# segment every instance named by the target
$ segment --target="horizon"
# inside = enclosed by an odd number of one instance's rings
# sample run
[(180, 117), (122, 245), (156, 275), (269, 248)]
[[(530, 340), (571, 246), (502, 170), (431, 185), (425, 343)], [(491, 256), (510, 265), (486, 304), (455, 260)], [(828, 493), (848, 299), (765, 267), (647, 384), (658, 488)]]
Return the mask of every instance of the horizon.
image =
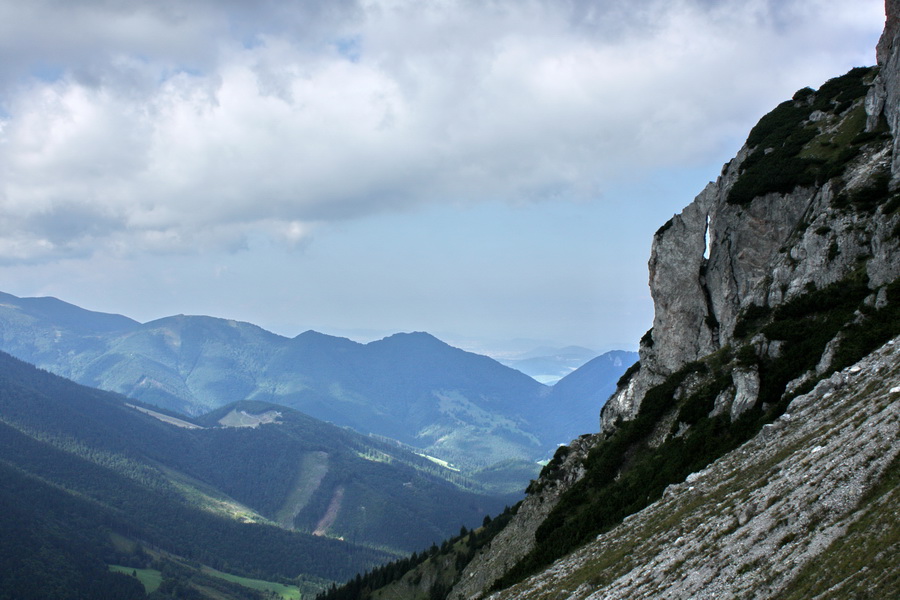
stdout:
[(363, 342), (400, 332), (425, 331), (454, 346), (482, 354), (510, 352), (524, 344), (634, 351), (653, 317), (646, 267), (653, 231), (692, 200), (736, 153), (759, 118), (802, 87), (815, 87), (855, 66), (874, 64), (874, 46), (885, 24), (882, 0), (755, 2), (693, 0), (675, 5), (659, 0), (515, 4), (418, 6), (402, 2), (191, 3), (59, 4), (3, 0), (7, 57), (0, 69), (0, 275), (5, 291), (20, 297), (51, 296), (89, 310), (122, 314), (142, 323), (181, 313), (245, 321), (290, 338), (308, 329)]

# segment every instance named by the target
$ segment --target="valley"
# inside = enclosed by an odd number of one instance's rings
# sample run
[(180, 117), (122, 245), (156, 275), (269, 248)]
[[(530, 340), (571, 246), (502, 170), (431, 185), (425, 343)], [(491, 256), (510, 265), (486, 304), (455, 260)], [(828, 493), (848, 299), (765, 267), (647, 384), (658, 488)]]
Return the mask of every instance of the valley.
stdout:
[[(463, 483), (461, 476), (405, 449), (313, 419), (287, 408), (252, 402), (224, 407), (195, 421), (172, 424), (169, 416), (137, 406), (120, 396), (81, 386), (34, 368), (8, 355), (0, 354), (0, 455), (5, 478), (3, 504), (7, 508), (0, 527), (52, 532), (49, 543), (39, 538), (12, 555), (28, 564), (41, 547), (52, 547), (54, 555), (68, 564), (72, 547), (78, 547), (92, 567), (46, 577), (49, 583), (85, 587), (76, 577), (104, 570), (103, 563), (144, 569), (160, 561), (183, 578), (199, 577), (195, 564), (244, 577), (287, 583), (299, 577), (313, 578), (318, 588), (444, 539), (465, 522), (471, 527), (512, 499), (484, 493), (476, 483), (461, 485), (441, 476), (444, 472)], [(237, 413), (239, 427), (220, 427), (219, 420), (230, 422)], [(74, 510), (83, 515), (76, 520), (65, 516)]]

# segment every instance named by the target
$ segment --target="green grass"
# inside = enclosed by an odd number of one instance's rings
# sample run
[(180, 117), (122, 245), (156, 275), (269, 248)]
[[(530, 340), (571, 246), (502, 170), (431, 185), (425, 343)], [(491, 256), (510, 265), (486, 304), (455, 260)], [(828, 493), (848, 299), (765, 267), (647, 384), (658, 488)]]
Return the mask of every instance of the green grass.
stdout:
[(299, 600), (303, 597), (298, 587), (267, 581), (247, 578), (224, 573), (205, 566), (201, 569), (204, 574), (222, 579), (255, 590), (267, 592), (273, 592), (280, 595), (283, 600)]
[[(327, 474), (329, 470), (328, 457), (327, 453), (319, 451), (304, 452), (300, 459), (299, 464), (292, 487), (282, 505), (275, 514), (275, 521), (288, 530), (294, 527), (294, 520), (301, 510), (305, 508)], [(363, 456), (358, 451), (356, 455)]]
[(818, 136), (800, 151), (799, 156), (806, 159), (817, 159), (825, 161), (837, 161), (844, 150), (854, 144), (854, 140), (865, 128), (867, 116), (864, 104), (860, 103), (838, 122), (837, 129)]
[(136, 569), (132, 567), (117, 565), (109, 565), (110, 571), (123, 573), (127, 575), (135, 575), (144, 587), (146, 593), (150, 594), (154, 592), (160, 587), (163, 577), (160, 571), (152, 569)]

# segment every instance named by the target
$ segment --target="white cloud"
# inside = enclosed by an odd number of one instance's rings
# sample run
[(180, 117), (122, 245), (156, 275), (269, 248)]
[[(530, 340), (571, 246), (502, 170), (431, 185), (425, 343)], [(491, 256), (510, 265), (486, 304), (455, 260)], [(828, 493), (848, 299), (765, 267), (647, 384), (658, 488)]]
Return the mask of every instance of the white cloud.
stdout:
[(871, 62), (872, 50), (855, 55), (856, 38), (874, 43), (882, 11), (878, 0), (849, 4), (840, 0), (794, 1), (503, 2), (370, 0), (359, 3), (207, 2), (0, 2), (0, 46), (10, 59), (0, 70), (0, 229), (0, 259), (30, 261), (108, 252), (183, 252), (210, 247), (240, 250), (258, 233), (292, 246), (302, 242), (318, 222), (357, 218), (425, 203), (597, 198), (611, 181), (647, 170), (705, 161), (746, 132), (751, 119), (793, 90), (835, 74), (833, 65)]

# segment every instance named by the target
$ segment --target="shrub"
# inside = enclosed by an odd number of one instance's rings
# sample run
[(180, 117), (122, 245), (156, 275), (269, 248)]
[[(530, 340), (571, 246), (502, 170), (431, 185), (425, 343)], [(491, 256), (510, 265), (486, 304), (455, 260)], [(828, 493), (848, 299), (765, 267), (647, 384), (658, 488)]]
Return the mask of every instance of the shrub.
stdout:
[(640, 369), (641, 365), (639, 359), (627, 369), (619, 379), (617, 382), (617, 388), (621, 387), (628, 383), (632, 376), (637, 373)]
[(734, 336), (737, 338), (745, 338), (759, 330), (760, 324), (771, 315), (772, 309), (766, 306), (752, 304), (743, 309), (740, 315), (738, 316), (734, 330)]
[(655, 237), (659, 237), (663, 235), (668, 229), (672, 227), (673, 223), (674, 217), (668, 220), (661, 226), (657, 230), (654, 235)]
[(834, 146), (829, 139), (823, 139), (816, 125), (807, 121), (814, 110), (827, 111), (837, 115), (842, 114), (867, 93), (868, 87), (865, 81), (870, 69), (857, 67), (843, 76), (828, 81), (815, 94), (808, 88), (798, 91), (793, 100), (784, 102), (760, 119), (747, 138), (747, 145), (753, 149), (742, 165), (740, 176), (729, 191), (727, 202), (738, 205), (747, 204), (757, 197), (772, 193), (787, 194), (797, 187), (823, 183), (841, 174), (849, 162), (858, 156), (862, 145), (880, 137), (880, 132), (868, 137), (862, 129), (866, 121), (854, 112), (844, 118), (844, 135), (851, 135), (853, 141), (836, 155), (828, 151), (824, 157), (812, 155), (811, 151), (803, 152), (815, 138), (820, 150)]

